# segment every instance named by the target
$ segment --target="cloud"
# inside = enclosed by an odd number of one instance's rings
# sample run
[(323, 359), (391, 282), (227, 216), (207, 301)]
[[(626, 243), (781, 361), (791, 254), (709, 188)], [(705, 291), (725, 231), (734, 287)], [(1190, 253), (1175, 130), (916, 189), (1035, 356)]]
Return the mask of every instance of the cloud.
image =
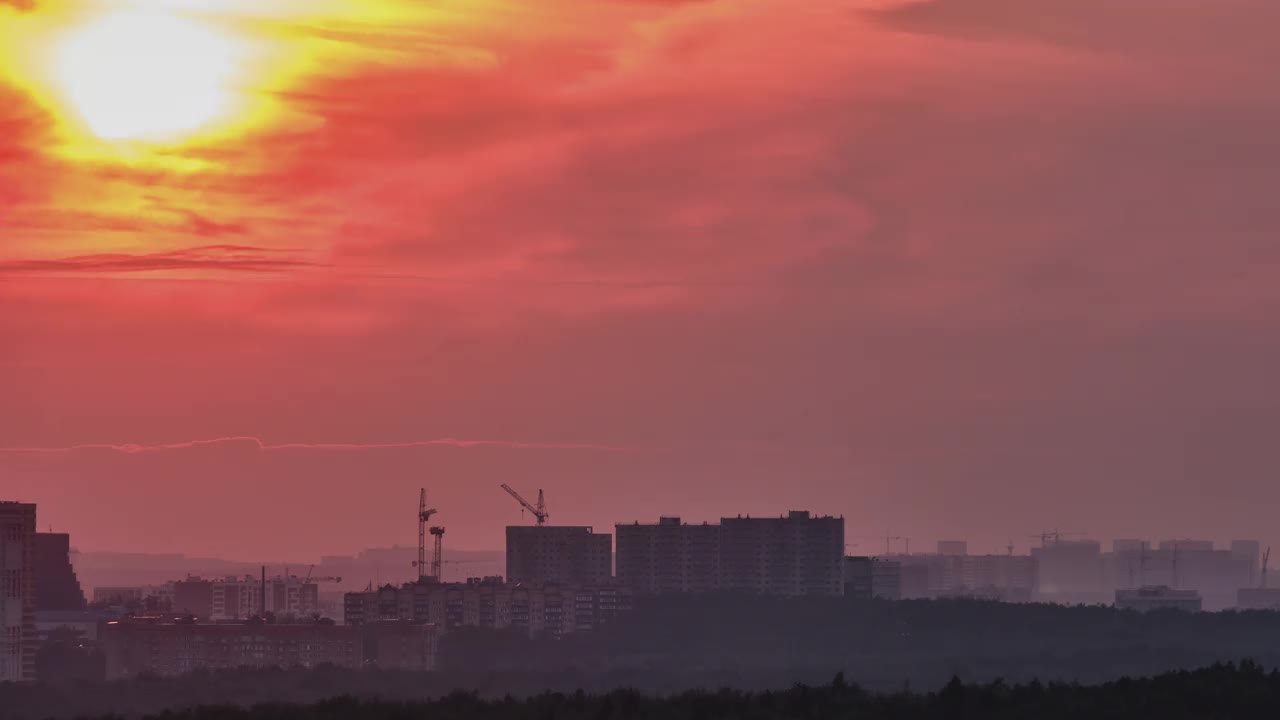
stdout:
[(133, 273), (160, 271), (208, 271), (261, 273), (290, 271), (314, 266), (314, 263), (275, 249), (235, 245), (207, 245), (163, 252), (138, 254), (116, 253), (92, 255), (54, 259), (0, 260), (0, 274), (53, 273)]
[(0, 454), (48, 455), (73, 454), (101, 451), (130, 455), (190, 450), (211, 447), (243, 447), (264, 452), (295, 451), (376, 451), (409, 449), (441, 446), (466, 449), (487, 447), (522, 450), (581, 450), (605, 452), (635, 452), (633, 448), (583, 443), (547, 443), (501, 440), (487, 440), (444, 438), (416, 441), (377, 443), (289, 443), (269, 444), (256, 437), (242, 436), (190, 441), (178, 443), (152, 445), (134, 444), (85, 444), (63, 447), (0, 447)]

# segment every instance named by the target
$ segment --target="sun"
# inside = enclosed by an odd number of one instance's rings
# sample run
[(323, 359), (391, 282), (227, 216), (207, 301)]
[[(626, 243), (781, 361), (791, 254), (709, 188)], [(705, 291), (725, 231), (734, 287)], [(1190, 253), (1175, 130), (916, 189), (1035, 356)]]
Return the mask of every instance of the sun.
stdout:
[(123, 10), (100, 15), (70, 32), (55, 50), (54, 78), (66, 100), (90, 133), (104, 140), (171, 142), (180, 140), (209, 127), (232, 112), (235, 99), (234, 83), (239, 64), (240, 47), (234, 38), (213, 26), (178, 14), (155, 11)]

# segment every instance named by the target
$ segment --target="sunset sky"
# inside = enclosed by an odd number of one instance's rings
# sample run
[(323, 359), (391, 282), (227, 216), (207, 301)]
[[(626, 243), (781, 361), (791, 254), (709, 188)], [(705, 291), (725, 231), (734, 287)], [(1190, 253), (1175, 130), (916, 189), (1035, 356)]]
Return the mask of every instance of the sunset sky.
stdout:
[(846, 516), (849, 541), (871, 552), (888, 529), (919, 546), (953, 536), (990, 551), (1053, 527), (1098, 537), (1257, 537), (1280, 544), (1280, 83), (1280, 2), (1249, 0), (0, 0), (0, 498), (39, 502), (41, 518), (83, 549), (182, 552), (246, 559), (301, 558), (415, 540), (417, 487), (427, 486), (453, 548), (496, 549), (521, 512), (497, 485), (546, 494), (554, 523), (598, 526), (677, 513), (691, 520), (807, 509)]

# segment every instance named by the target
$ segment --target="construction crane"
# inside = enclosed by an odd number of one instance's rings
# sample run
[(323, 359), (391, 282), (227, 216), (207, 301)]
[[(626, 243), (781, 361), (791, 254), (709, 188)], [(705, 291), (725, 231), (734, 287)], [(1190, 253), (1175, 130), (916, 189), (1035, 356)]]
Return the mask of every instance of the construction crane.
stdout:
[(443, 563), (442, 554), (442, 548), (443, 538), (445, 531), (444, 527), (433, 526), (429, 529), (429, 533), (433, 536), (434, 540), (433, 560), (431, 566), (432, 575), (438, 582), (442, 580), (442, 567)]
[[(420, 497), (418, 513), (419, 533), (418, 559), (415, 565), (418, 570), (419, 580), (423, 579), (427, 573), (426, 554), (426, 538), (428, 533), (427, 526), (430, 518), (438, 512), (435, 508), (427, 508), (425, 487), (420, 492)], [(439, 552), (439, 543), (437, 539), (437, 552)]]
[(546, 509), (543, 491), (539, 488), (537, 506), (533, 505), (526, 500), (518, 493), (508, 485), (504, 483), (500, 486), (503, 489), (521, 504), (523, 508), (533, 514), (536, 519), (536, 526), (544, 526), (549, 516)]
[(1081, 533), (1063, 532), (1056, 529), (1052, 531), (1043, 531), (1040, 533), (1028, 536), (1034, 539), (1039, 539), (1041, 542), (1041, 547), (1047, 547), (1049, 544), (1049, 540), (1052, 540), (1054, 545), (1060, 544), (1063, 536), (1079, 535)]

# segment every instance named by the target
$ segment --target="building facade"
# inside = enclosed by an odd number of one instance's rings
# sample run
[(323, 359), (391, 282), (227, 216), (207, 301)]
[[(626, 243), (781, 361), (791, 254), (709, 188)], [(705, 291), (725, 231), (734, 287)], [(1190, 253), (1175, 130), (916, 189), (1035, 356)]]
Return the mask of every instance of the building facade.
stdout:
[(35, 548), (36, 508), (34, 504), (0, 502), (0, 682), (26, 682), (35, 680), (36, 627), (35, 622), (36, 601), (33, 569)]
[(682, 524), (679, 517), (662, 517), (657, 524), (619, 524), (614, 528), (617, 545), (616, 574), (618, 582), (641, 594), (656, 595), (675, 593), (709, 592), (720, 589), (720, 526), (707, 523), (697, 524)]
[(508, 581), (515, 583), (554, 583), (584, 585), (595, 585), (608, 583), (612, 577), (612, 536), (604, 533), (594, 533), (591, 527), (565, 526), (511, 526), (506, 528), (506, 569)]
[(776, 518), (722, 518), (721, 523), (720, 579), (723, 589), (770, 595), (839, 595), (843, 593), (844, 577), (844, 520), (836, 517), (812, 517), (808, 511), (794, 511)]

